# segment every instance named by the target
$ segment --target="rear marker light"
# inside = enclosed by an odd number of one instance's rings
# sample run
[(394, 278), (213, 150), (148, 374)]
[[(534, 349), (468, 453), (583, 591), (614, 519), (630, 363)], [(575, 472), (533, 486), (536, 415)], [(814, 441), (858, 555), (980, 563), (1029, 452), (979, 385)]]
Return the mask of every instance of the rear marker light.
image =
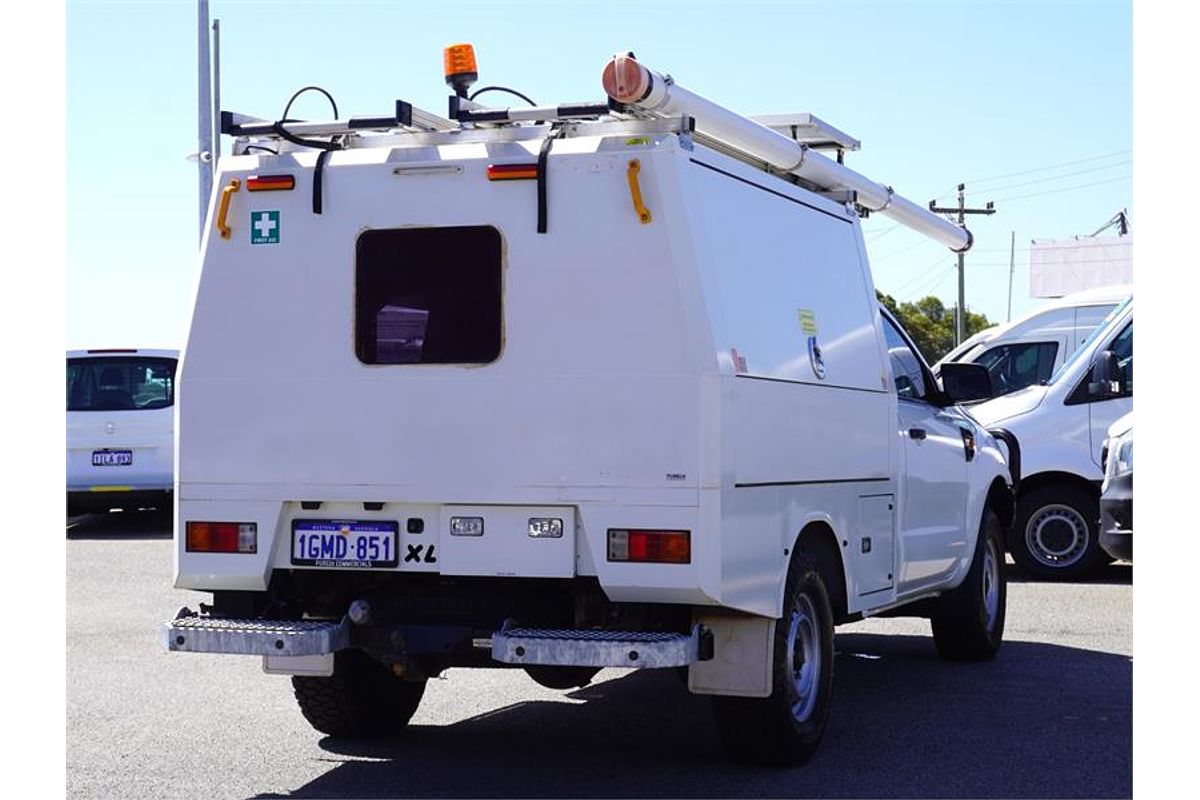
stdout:
[(562, 538), (563, 534), (563, 523), (562, 519), (556, 518), (530, 518), (528, 521), (528, 536), (534, 538)]
[(203, 522), (189, 520), (186, 524), (186, 551), (191, 552), (232, 553), (248, 553), (252, 554), (257, 552), (257, 523)]
[(608, 561), (613, 562), (629, 562), (685, 564), (690, 563), (690, 531), (681, 531), (610, 529), (608, 533)]
[(536, 163), (524, 164), (487, 165), (487, 178), (492, 181), (505, 180), (532, 180), (538, 178), (538, 167)]
[(251, 176), (246, 181), (246, 189), (251, 192), (268, 191), (291, 190), (295, 188), (295, 178), (291, 175), (266, 175), (262, 176)]
[(452, 517), (450, 521), (450, 534), (454, 536), (482, 536), (484, 531), (484, 522), (482, 517)]

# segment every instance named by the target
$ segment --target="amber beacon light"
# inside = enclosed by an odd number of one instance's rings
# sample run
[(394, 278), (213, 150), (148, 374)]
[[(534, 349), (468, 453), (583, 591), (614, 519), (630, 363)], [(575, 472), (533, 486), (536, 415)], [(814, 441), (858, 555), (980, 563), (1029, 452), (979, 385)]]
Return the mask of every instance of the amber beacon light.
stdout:
[(445, 80), (454, 90), (459, 97), (466, 97), (467, 88), (477, 80), (478, 74), (474, 50), (471, 44), (462, 43), (450, 45), (443, 49)]

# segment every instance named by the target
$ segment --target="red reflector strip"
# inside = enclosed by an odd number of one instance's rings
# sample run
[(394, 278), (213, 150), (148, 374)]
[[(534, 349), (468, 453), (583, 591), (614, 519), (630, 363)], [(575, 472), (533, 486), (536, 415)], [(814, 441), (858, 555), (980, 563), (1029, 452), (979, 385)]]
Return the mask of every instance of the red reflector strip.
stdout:
[(690, 563), (690, 531), (662, 531), (609, 529), (608, 534), (608, 561), (660, 563), (685, 564)]
[(523, 180), (536, 179), (538, 175), (537, 163), (532, 164), (524, 164), (488, 165), (487, 170), (487, 176), (489, 180)]
[(186, 551), (191, 552), (236, 553), (255, 553), (257, 549), (256, 523), (205, 522), (189, 521), (186, 524)]
[(247, 179), (246, 184), (247, 190), (251, 192), (264, 191), (292, 190), (295, 186), (295, 178), (291, 175), (270, 175), (268, 176), (252, 176)]

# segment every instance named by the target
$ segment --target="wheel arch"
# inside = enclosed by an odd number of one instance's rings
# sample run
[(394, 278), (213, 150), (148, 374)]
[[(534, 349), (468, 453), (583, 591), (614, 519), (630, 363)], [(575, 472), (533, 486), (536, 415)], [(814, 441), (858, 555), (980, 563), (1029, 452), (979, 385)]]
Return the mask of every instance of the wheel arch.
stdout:
[(992, 510), (998, 518), (1004, 531), (1009, 531), (1015, 519), (1015, 503), (1016, 499), (1013, 492), (1005, 481), (999, 477), (995, 477), (989, 487), (985, 507)]
[(812, 553), (824, 568), (831, 585), (826, 587), (829, 593), (835, 624), (845, 621), (848, 615), (847, 581), (844, 564), (837, 536), (829, 522), (822, 520), (807, 522), (797, 535), (793, 545), (792, 558), (800, 551)]
[(1100, 491), (1097, 483), (1074, 473), (1064, 471), (1050, 470), (1022, 477), (1018, 491), (1017, 500), (1032, 491), (1049, 485), (1060, 484), (1066, 484), (1075, 486), (1099, 498)]

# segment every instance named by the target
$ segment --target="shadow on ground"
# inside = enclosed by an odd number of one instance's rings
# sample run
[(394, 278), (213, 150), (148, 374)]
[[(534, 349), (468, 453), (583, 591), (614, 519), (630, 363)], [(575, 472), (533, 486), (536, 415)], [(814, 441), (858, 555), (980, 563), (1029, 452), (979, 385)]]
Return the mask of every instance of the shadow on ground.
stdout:
[(114, 540), (119, 539), (171, 539), (173, 532), (172, 510), (147, 509), (136, 511), (116, 511), (103, 514), (91, 514), (66, 518), (66, 537), (73, 540), (94, 539)]
[[(1120, 561), (1112, 563), (1100, 568), (1088, 577), (1071, 580), (1065, 583), (1108, 585), (1131, 585), (1133, 578), (1133, 565), (1129, 562)], [(1047, 583), (1051, 582), (1040, 578), (1029, 576), (1013, 564), (1009, 562), (1006, 566), (1006, 579), (1011, 582), (1024, 583)]]
[(258, 798), (499, 797), (722, 797), (1129, 797), (1132, 792), (1132, 661), (1124, 656), (1030, 642), (1006, 642), (997, 660), (979, 665), (940, 662), (928, 637), (847, 633), (837, 636), (835, 696), (830, 723), (820, 751), (805, 767), (790, 769), (735, 767), (723, 761), (706, 698), (691, 695), (670, 672), (638, 672), (567, 694), (582, 703), (533, 702), (516, 704), (445, 727), (413, 726), (392, 740), (371, 742), (324, 738), (319, 744), (336, 764), (318, 778), (289, 792), (259, 794)]

